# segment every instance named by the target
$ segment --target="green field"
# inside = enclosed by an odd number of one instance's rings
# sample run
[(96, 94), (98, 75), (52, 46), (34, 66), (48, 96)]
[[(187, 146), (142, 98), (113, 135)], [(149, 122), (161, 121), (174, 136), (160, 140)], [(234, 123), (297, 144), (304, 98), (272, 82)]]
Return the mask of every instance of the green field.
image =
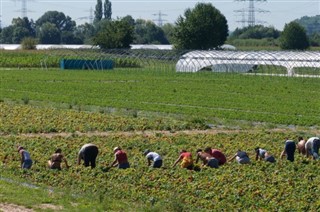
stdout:
[[(320, 110), (320, 97), (319, 79), (212, 73), (174, 73), (170, 71), (149, 71), (145, 69), (117, 69), (110, 71), (86, 71), (82, 70), (64, 71), (53, 69), (45, 70), (1, 69), (0, 74), (0, 144), (2, 148), (0, 152), (0, 203), (18, 205), (40, 211), (56, 210), (69, 211), (228, 211), (320, 211), (320, 192), (319, 161), (314, 161), (297, 154), (294, 163), (279, 158), (285, 139), (297, 139), (297, 136), (319, 136)], [(187, 149), (195, 155), (196, 149), (209, 146), (221, 149), (229, 158), (235, 154), (236, 150), (241, 149), (248, 152), (252, 161), (250, 165), (239, 165), (234, 161), (216, 169), (204, 168), (199, 172), (185, 170), (179, 167), (171, 168), (180, 150)], [(96, 169), (91, 170), (75, 164), (78, 151), (83, 144), (89, 142), (97, 144), (100, 150)], [(132, 168), (125, 170), (106, 168), (113, 160), (112, 148), (119, 145), (127, 151)], [(45, 163), (56, 148), (61, 148), (72, 168), (60, 171), (48, 170)], [(147, 162), (142, 153), (146, 149), (151, 149), (161, 154), (164, 159), (164, 167), (158, 170), (147, 167)], [(19, 156), (16, 150), (18, 144), (23, 145), (30, 153), (35, 163), (31, 170), (19, 170)], [(257, 145), (268, 150), (278, 159), (274, 165), (262, 161), (254, 161), (254, 149)]]
[(318, 125), (320, 121), (320, 96), (319, 80), (312, 78), (297, 78), (235, 75), (226, 74), (200, 73), (195, 74), (187, 73), (179, 73), (156, 71), (116, 69), (112, 71), (70, 71), (52, 70), (48, 71), (38, 70), (1, 70), (1, 101), (11, 100), (29, 102), (33, 101), (46, 102), (50, 104), (63, 104), (67, 107), (88, 110), (88, 106), (96, 106), (104, 108), (114, 108), (123, 110), (157, 112), (173, 114), (204, 119), (209, 123), (215, 122), (217, 118), (221, 120), (241, 120), (253, 122), (265, 122), (275, 124), (310, 126)]

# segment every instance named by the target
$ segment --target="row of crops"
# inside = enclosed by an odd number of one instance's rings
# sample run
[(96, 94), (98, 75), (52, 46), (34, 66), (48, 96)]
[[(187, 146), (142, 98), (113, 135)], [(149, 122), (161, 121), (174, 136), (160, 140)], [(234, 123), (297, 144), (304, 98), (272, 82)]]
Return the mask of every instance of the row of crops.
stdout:
[[(296, 138), (297, 133), (279, 133), (267, 131), (254, 132), (205, 134), (187, 134), (181, 133), (174, 135), (158, 133), (151, 135), (144, 135), (134, 134), (129, 136), (125, 134), (116, 134), (105, 137), (96, 136), (88, 137), (71, 136), (67, 137), (60, 136), (51, 138), (41, 137), (12, 136), (0, 137), (1, 148), (0, 155), (2, 162), (0, 166), (1, 175), (7, 178), (19, 178), (38, 186), (54, 189), (65, 189), (72, 194), (91, 196), (94, 201), (100, 199), (100, 203), (104, 205), (104, 199), (114, 199), (120, 202), (124, 201), (130, 204), (140, 204), (150, 208), (159, 208), (170, 211), (217, 210), (256, 210), (315, 211), (320, 209), (319, 194), (319, 162), (303, 158), (301, 155), (297, 155), (294, 163), (284, 160), (280, 160), (278, 156), (282, 150), (285, 137)], [(178, 156), (178, 152), (183, 148), (189, 150), (194, 154), (197, 148), (201, 148), (210, 146), (221, 149), (228, 157), (232, 156), (238, 148), (248, 152), (252, 160), (254, 159), (254, 147), (259, 146), (267, 149), (277, 157), (277, 162), (273, 164), (262, 161), (255, 161), (249, 165), (240, 165), (235, 162), (226, 164), (217, 169), (204, 168), (199, 172), (185, 170), (179, 167), (171, 168), (173, 163)], [(93, 169), (76, 166), (75, 162), (79, 148), (84, 144), (89, 142), (97, 144), (100, 151), (97, 161), (98, 165)], [(126, 170), (106, 169), (113, 159), (112, 148), (120, 145), (127, 151), (131, 168)], [(60, 171), (50, 170), (46, 167), (46, 162), (57, 147), (62, 148), (71, 168)], [(31, 170), (23, 171), (19, 169), (20, 159), (15, 147), (18, 143), (26, 147), (35, 162)], [(158, 170), (146, 167), (147, 162), (142, 153), (146, 149), (151, 149), (160, 153), (164, 160), (164, 167)]]
[[(308, 210), (315, 211), (320, 208), (319, 195), (319, 186), (320, 180), (318, 171), (319, 161), (314, 161), (297, 154), (294, 163), (284, 160), (280, 160), (279, 156), (283, 148), (285, 139), (295, 139), (299, 136), (307, 137), (318, 135), (316, 130), (302, 130), (298, 132), (287, 130), (239, 130), (203, 131), (198, 132), (191, 129), (204, 129), (206, 125), (201, 125), (195, 121), (178, 120), (174, 118), (147, 118), (121, 116), (96, 112), (90, 112), (23, 105), (8, 104), (3, 102), (1, 106), (0, 144), (3, 148), (0, 152), (0, 170), (2, 178), (21, 180), (28, 183), (55, 191), (66, 190), (76, 203), (78, 197), (89, 196), (95, 201), (102, 205), (107, 204), (110, 199), (116, 201), (142, 205), (150, 210), (185, 211), (202, 210), (253, 210)], [(247, 151), (253, 163), (249, 165), (240, 165), (235, 162), (228, 163), (217, 169), (204, 168), (199, 172), (185, 170), (179, 167), (172, 168), (172, 164), (176, 160), (181, 149), (186, 149), (195, 155), (195, 150), (208, 146), (220, 149), (230, 158), (239, 149)], [(100, 148), (95, 170), (76, 165), (77, 154), (81, 146), (86, 143), (94, 143)], [(108, 169), (107, 167), (113, 160), (113, 146), (120, 146), (127, 151), (131, 168), (126, 170)], [(47, 161), (51, 155), (57, 148), (61, 148), (72, 168), (60, 171), (50, 170), (46, 167)], [(147, 167), (147, 162), (142, 153), (146, 149), (150, 149), (161, 154), (164, 160), (164, 167), (159, 170)], [(31, 154), (34, 164), (31, 170), (24, 171), (20, 170), (20, 155), (15, 151), (18, 144), (24, 146)], [(266, 149), (276, 157), (277, 162), (273, 164), (262, 161), (254, 161), (254, 148), (258, 146)], [(161, 130), (167, 126), (171, 126), (172, 134)], [(179, 131), (188, 129), (180, 126), (188, 126), (189, 132)], [(82, 136), (75, 131), (83, 132)], [(71, 134), (62, 134), (66, 132), (71, 132)]]
[(126, 109), (136, 111), (145, 111), (184, 115), (205, 120), (209, 123), (218, 124), (214, 119), (227, 120), (244, 120), (252, 122), (263, 122), (276, 124), (310, 126), (318, 125), (320, 121), (320, 106), (318, 79), (312, 78), (292, 78), (257, 76), (242, 76), (223, 74), (200, 73), (196, 75), (184, 73), (162, 73), (145, 70), (141, 71), (129, 71), (121, 69), (107, 72), (65, 71), (52, 70), (48, 71), (38, 70), (1, 70), (1, 101), (10, 100), (23, 101), (27, 103), (34, 101), (66, 104), (70, 108), (83, 108), (87, 106), (93, 106)]

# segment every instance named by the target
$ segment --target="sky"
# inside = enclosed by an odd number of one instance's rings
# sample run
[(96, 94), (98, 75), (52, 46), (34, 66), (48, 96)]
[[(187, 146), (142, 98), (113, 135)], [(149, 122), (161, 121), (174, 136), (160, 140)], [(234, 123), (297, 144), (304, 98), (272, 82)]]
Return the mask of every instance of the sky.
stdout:
[[(180, 15), (183, 16), (185, 10), (194, 8), (198, 2), (205, 3), (210, 3), (219, 10), (226, 17), (230, 31), (245, 26), (242, 20), (248, 19), (248, 14), (240, 11), (248, 11), (249, 5), (249, 0), (222, 0), (204, 1), (182, 0), (110, 0), (112, 4), (112, 18), (120, 18), (130, 14), (135, 19), (139, 18), (154, 21), (157, 25), (161, 18), (162, 24), (169, 23), (174, 23)], [(26, 8), (25, 13), (29, 19), (33, 19), (35, 21), (47, 11), (57, 11), (62, 12), (76, 21), (78, 25), (86, 22), (90, 23), (90, 11), (95, 10), (96, 0), (0, 0), (0, 12), (1, 26), (4, 27), (10, 25), (13, 18), (21, 17), (23, 13), (21, 8)], [(283, 30), (285, 24), (304, 16), (311, 16), (320, 15), (320, 0), (269, 0), (265, 1), (258, 0), (254, 1), (255, 15), (256, 23), (274, 27), (279, 30)]]

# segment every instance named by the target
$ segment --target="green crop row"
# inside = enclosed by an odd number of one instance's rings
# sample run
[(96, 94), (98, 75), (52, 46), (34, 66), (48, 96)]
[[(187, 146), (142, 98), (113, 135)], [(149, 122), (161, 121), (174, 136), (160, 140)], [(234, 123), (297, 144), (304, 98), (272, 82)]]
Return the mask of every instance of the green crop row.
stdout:
[(230, 120), (243, 120), (253, 122), (263, 122), (288, 125), (319, 126), (320, 120), (320, 99), (316, 97), (320, 95), (319, 79), (311, 78), (296, 78), (261, 76), (252, 76), (206, 73), (181, 73), (149, 71), (145, 69), (134, 70), (117, 69), (105, 72), (54, 70), (45, 71), (39, 70), (1, 70), (1, 99), (43, 101), (67, 104), (80, 107), (88, 105), (142, 111), (149, 111), (192, 116), (210, 121), (215, 118)]
[[(2, 176), (9, 178), (17, 177), (38, 186), (51, 188), (54, 194), (56, 189), (66, 189), (72, 195), (85, 195), (97, 200), (103, 205), (108, 200), (124, 201), (129, 204), (139, 204), (144, 205), (151, 210), (160, 209), (168, 211), (217, 211), (224, 210), (231, 211), (235, 210), (264, 211), (318, 211), (320, 207), (320, 192), (319, 161), (314, 161), (304, 158), (300, 155), (296, 155), (296, 160), (292, 163), (278, 157), (283, 148), (285, 137), (295, 139), (298, 134), (292, 133), (277, 133), (265, 131), (258, 131), (254, 133), (234, 133), (230, 134), (220, 133), (215, 135), (203, 134), (186, 135), (182, 133), (174, 136), (159, 133), (154, 135), (112, 135), (105, 137), (55, 137), (50, 139), (39, 137), (30, 138), (17, 136), (1, 137), (0, 142), (2, 149), (0, 153), (1, 162), (0, 169)], [(195, 149), (209, 146), (221, 149), (230, 158), (239, 149), (247, 151), (253, 163), (249, 165), (239, 165), (234, 161), (215, 169), (204, 168), (199, 172), (185, 170), (179, 167), (171, 168), (178, 156), (178, 152), (182, 149), (186, 149), (195, 155)], [(78, 150), (83, 144), (89, 142), (97, 144), (100, 150), (97, 160), (98, 165), (94, 170), (75, 165)], [(113, 159), (112, 148), (119, 145), (127, 151), (131, 168), (126, 170), (106, 169)], [(57, 147), (62, 148), (71, 168), (60, 171), (50, 170), (46, 167), (47, 160)], [(18, 144), (23, 145), (30, 153), (35, 163), (31, 170), (23, 171), (19, 170), (19, 155), (14, 147)], [(142, 153), (146, 149), (151, 149), (161, 154), (164, 160), (164, 167), (158, 170), (147, 167), (147, 162)], [(277, 162), (273, 164), (262, 161), (254, 161), (254, 148), (257, 146), (265, 148), (276, 157)]]
[(127, 116), (122, 116), (110, 114), (106, 114), (102, 108), (98, 108), (96, 112), (79, 111), (67, 109), (41, 108), (24, 105), (16, 105), (0, 103), (0, 121), (0, 134), (38, 133), (56, 133), (67, 132), (71, 133), (78, 132), (91, 132), (96, 131), (100, 132), (117, 131), (125, 131), (166, 130), (171, 131), (197, 129), (207, 129), (208, 127), (205, 121), (190, 118), (183, 120), (179, 120), (168, 117), (138, 117), (138, 113), (134, 111), (129, 112)]

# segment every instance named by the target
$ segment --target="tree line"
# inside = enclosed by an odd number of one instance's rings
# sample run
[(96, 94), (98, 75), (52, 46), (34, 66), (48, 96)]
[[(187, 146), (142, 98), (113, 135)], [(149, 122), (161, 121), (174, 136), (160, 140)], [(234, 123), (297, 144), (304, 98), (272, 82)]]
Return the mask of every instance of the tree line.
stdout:
[[(106, 49), (117, 48), (129, 48), (131, 44), (171, 44), (178, 49), (198, 49), (205, 50), (218, 48), (226, 42), (237, 46), (245, 43), (249, 40), (256, 45), (278, 46), (283, 49), (298, 49), (303, 50), (309, 48), (310, 45), (316, 46), (320, 46), (320, 29), (310, 27), (310, 23), (314, 25), (320, 22), (320, 17), (315, 17), (319, 22), (313, 21), (305, 17), (286, 24), (282, 32), (272, 27), (266, 27), (261, 25), (238, 28), (229, 35), (228, 23), (224, 15), (210, 3), (198, 3), (194, 8), (186, 10), (183, 15), (180, 15), (174, 24), (167, 23), (160, 27), (150, 20), (138, 19), (133, 19), (130, 15), (120, 18), (112, 19), (112, 3), (108, 0), (97, 0), (94, 15), (93, 23), (85, 23), (77, 26), (75, 21), (61, 12), (55, 11), (48, 11), (35, 21), (30, 20), (26, 17), (22, 18), (14, 18), (11, 25), (1, 29), (0, 34), (0, 41), (4, 44), (21, 44), (27, 48), (31, 48), (37, 44), (85, 44), (98, 45), (102, 48)], [(310, 34), (308, 29), (313, 29)]]

